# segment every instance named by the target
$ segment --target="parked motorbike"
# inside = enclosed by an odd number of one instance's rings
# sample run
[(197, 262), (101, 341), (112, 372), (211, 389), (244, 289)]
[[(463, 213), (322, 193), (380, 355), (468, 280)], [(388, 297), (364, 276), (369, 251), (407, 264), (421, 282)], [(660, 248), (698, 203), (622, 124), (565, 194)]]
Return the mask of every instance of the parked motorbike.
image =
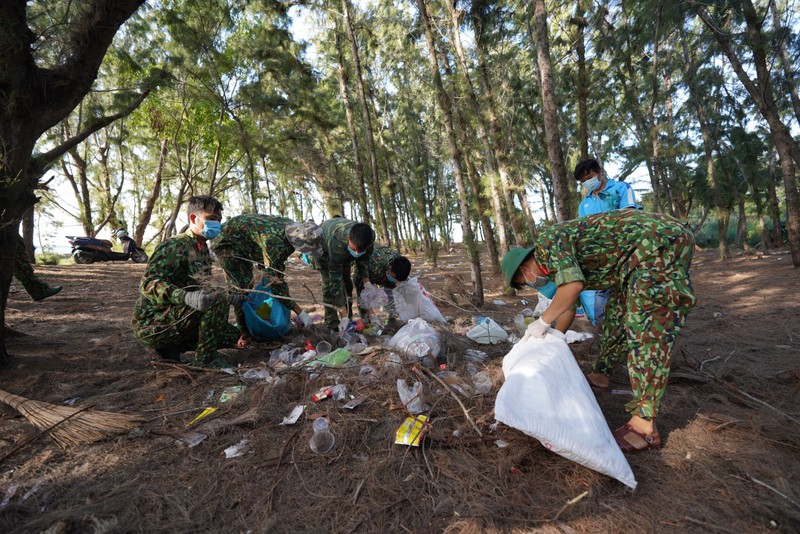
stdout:
[(126, 261), (130, 259), (137, 263), (144, 263), (148, 262), (148, 256), (143, 249), (139, 247), (135, 240), (128, 236), (126, 229), (115, 230), (114, 235), (122, 244), (122, 253), (112, 250), (113, 244), (110, 240), (99, 239), (82, 236), (67, 236), (69, 242), (72, 247), (72, 256), (76, 264), (90, 264), (95, 262), (112, 261)]

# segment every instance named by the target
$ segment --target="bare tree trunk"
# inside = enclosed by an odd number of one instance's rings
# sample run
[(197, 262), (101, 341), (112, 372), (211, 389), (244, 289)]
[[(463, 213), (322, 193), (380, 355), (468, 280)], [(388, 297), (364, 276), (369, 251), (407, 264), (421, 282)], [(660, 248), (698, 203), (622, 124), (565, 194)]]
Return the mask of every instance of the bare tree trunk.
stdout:
[(738, 201), (738, 216), (736, 236), (736, 242), (738, 246), (741, 246), (746, 254), (750, 252), (750, 248), (748, 240), (747, 229), (747, 221), (745, 207), (745, 198), (743, 194)]
[(785, 39), (792, 34), (790, 29), (782, 27), (776, 1), (769, 1), (768, 5), (772, 15), (773, 23), (773, 29), (775, 36), (776, 45), (780, 54), (783, 71), (789, 87), (790, 96), (795, 118), (800, 123), (800, 95), (795, 80), (796, 74), (793, 69), (794, 62), (790, 58), (785, 45)]
[(144, 234), (149, 223), (157, 200), (161, 191), (162, 177), (166, 159), (168, 142), (165, 138), (161, 140), (160, 151), (152, 189), (144, 209), (140, 215), (137, 224), (134, 236), (134, 239), (141, 247), (144, 239)]
[(775, 185), (777, 181), (776, 177), (777, 155), (776, 151), (772, 150), (770, 154), (768, 178), (767, 186), (769, 202), (769, 211), (772, 223), (772, 246), (778, 248), (783, 246), (783, 240), (781, 227), (780, 208), (780, 204)]
[(557, 113), (557, 107), (555, 99), (555, 86), (552, 75), (548, 32), (544, 0), (533, 0), (536, 39), (537, 57), (541, 80), (541, 89), (546, 140), (551, 171), (558, 221), (565, 221), (572, 217), (572, 208), (566, 169), (561, 141), (561, 136)]
[(342, 0), (343, 12), (350, 42), (353, 59), (354, 74), (356, 79), (364, 126), (368, 152), (369, 152), (372, 177), (373, 200), (377, 214), (377, 219), (380, 226), (379, 230), (384, 242), (390, 242), (387, 223), (383, 205), (378, 168), (377, 157), (372, 126), (361, 69), (359, 53), (350, 11), (349, 0)]
[(451, 109), (451, 103), (442, 83), (435, 46), (435, 41), (425, 0), (416, 0), (420, 14), (420, 18), (425, 34), (429, 52), (429, 60), (438, 101), (444, 117), (448, 144), (453, 165), (453, 172), (458, 193), (462, 230), (465, 244), (470, 258), (473, 288), (473, 301), (475, 305), (483, 305), (483, 287), (481, 273), (480, 260), (470, 220), (469, 205), (462, 173), (460, 151), (455, 134)]
[(35, 211), (33, 205), (22, 214), (22, 236), (25, 248), (25, 252), (26, 256), (31, 263), (36, 263), (34, 240), (33, 241), (34, 233), (34, 223)]
[(584, 0), (577, 0), (575, 16), (571, 19), (571, 23), (577, 27), (577, 33), (575, 44), (577, 55), (577, 77), (576, 92), (578, 108), (578, 140), (580, 155), (580, 160), (585, 160), (589, 158), (588, 143), (588, 110), (587, 101), (589, 93), (588, 80), (586, 65), (585, 46), (585, 29), (587, 23), (584, 17), (585, 9), (584, 4)]

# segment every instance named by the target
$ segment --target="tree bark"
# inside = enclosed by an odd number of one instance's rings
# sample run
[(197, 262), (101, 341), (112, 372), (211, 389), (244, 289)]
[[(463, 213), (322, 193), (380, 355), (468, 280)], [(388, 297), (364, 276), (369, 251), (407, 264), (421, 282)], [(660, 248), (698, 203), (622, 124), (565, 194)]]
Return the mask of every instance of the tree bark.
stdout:
[[(786, 34), (791, 35), (791, 30), (781, 26), (780, 18), (776, 1), (770, 1), (768, 4), (772, 15), (776, 46), (780, 54), (782, 67), (788, 86), (793, 109), (796, 121), (800, 122), (800, 95), (795, 80), (796, 74), (793, 68), (794, 64), (791, 59), (785, 45), (785, 40)], [(800, 161), (796, 163), (800, 166)]]
[(370, 163), (372, 174), (372, 185), (373, 201), (377, 214), (377, 218), (379, 225), (379, 230), (384, 242), (390, 242), (388, 227), (384, 210), (380, 184), (379, 173), (372, 124), (368, 106), (362, 73), (358, 46), (351, 17), (349, 0), (342, 0), (342, 8), (350, 42), (353, 59), (354, 74), (356, 79), (364, 126), (368, 152), (370, 156)]
[(572, 217), (572, 209), (566, 169), (561, 141), (561, 136), (557, 113), (557, 107), (555, 99), (555, 85), (553, 81), (549, 45), (549, 38), (544, 0), (533, 0), (534, 14), (534, 26), (536, 34), (537, 61), (539, 68), (541, 80), (541, 89), (546, 140), (556, 206), (558, 221), (566, 221)]
[(159, 156), (152, 188), (150, 195), (149, 195), (144, 209), (139, 217), (135, 231), (134, 238), (138, 245), (142, 246), (146, 229), (149, 224), (156, 202), (161, 192), (162, 179), (168, 148), (168, 140), (165, 138), (161, 140)]
[(589, 158), (588, 142), (588, 111), (587, 101), (589, 92), (585, 50), (585, 29), (587, 23), (584, 17), (585, 11), (584, 0), (577, 0), (575, 15), (571, 21), (577, 28), (577, 35), (575, 40), (575, 44), (577, 55), (577, 74), (576, 93), (578, 108), (578, 143), (581, 161), (585, 160)]
[(445, 123), (446, 135), (453, 165), (453, 172), (458, 193), (462, 230), (465, 244), (470, 259), (473, 290), (473, 303), (478, 306), (483, 305), (483, 286), (481, 272), (480, 260), (470, 219), (469, 206), (462, 172), (460, 151), (454, 130), (450, 99), (444, 88), (441, 78), (437, 57), (434, 38), (427, 7), (425, 0), (416, 0), (420, 15), (420, 19), (425, 35), (428, 48), (428, 53), (437, 99), (443, 115)]

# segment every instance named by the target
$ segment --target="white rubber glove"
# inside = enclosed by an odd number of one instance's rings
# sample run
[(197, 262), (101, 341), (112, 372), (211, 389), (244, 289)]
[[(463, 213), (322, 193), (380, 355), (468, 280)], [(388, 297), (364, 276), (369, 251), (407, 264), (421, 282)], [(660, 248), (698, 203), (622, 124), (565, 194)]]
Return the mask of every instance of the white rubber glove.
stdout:
[(313, 322), (313, 321), (310, 315), (304, 311), (301, 311), (297, 316), (298, 318), (302, 323), (304, 327), (308, 328), (312, 326)]
[(550, 327), (550, 323), (545, 322), (541, 317), (533, 322), (529, 324), (523, 337), (520, 341), (524, 342), (531, 338), (540, 339), (544, 338), (546, 334)]
[(217, 296), (209, 292), (202, 290), (197, 290), (185, 293), (184, 302), (187, 306), (199, 311), (204, 311), (211, 307), (217, 301)]

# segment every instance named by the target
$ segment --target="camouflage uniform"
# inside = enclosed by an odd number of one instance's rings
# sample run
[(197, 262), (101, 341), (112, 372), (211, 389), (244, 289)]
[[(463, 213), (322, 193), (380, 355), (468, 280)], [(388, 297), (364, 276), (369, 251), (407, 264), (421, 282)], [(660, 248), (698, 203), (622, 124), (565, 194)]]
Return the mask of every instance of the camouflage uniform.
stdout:
[[(401, 255), (397, 250), (390, 247), (380, 246), (375, 246), (370, 257), (368, 264), (369, 280), (374, 285), (392, 289), (395, 287), (395, 283), (388, 280), (386, 275), (392, 262)], [(349, 269), (344, 281), (345, 285), (345, 290), (348, 295), (352, 295), (353, 283)], [(361, 277), (357, 277), (355, 281), (355, 286), (358, 296), (363, 291), (364, 287)], [(392, 309), (393, 296), (392, 292), (388, 292), (390, 304), (388, 309)], [(359, 308), (362, 317), (366, 315), (367, 309)], [(352, 304), (348, 307), (352, 315)]]
[[(323, 222), (321, 226), (323, 230), (323, 255), (314, 259), (314, 268), (320, 271), (322, 278), (323, 302), (341, 309), (348, 304), (348, 299), (352, 294), (352, 280), (350, 280), (350, 269), (355, 262), (358, 279), (369, 278), (369, 262), (373, 248), (372, 244), (358, 260), (348, 252), (348, 242), (351, 229), (357, 222), (343, 218), (335, 218)], [(337, 328), (339, 320), (335, 310), (325, 306), (325, 323), (328, 328), (333, 329)]]
[(32, 266), (26, 254), (24, 242), (23, 238), (19, 235), (13, 270), (13, 277), (17, 279), (32, 299), (36, 301), (41, 300), (53, 294), (57, 293), (60, 288), (51, 287), (36, 276)]
[(177, 353), (189, 350), (196, 350), (196, 359), (201, 362), (209, 363), (217, 357), (217, 349), (235, 342), (238, 337), (238, 331), (227, 323), (228, 305), (226, 299), (222, 298), (202, 313), (186, 305), (184, 301), (186, 292), (201, 289), (203, 278), (211, 276), (211, 258), (207, 244), (189, 231), (161, 242), (150, 259), (140, 284), (140, 295), (136, 303), (132, 321), (135, 336), (143, 345), (157, 349), (163, 356), (177, 359)]
[[(693, 236), (682, 223), (666, 215), (630, 210), (618, 210), (580, 218), (552, 226), (542, 231), (534, 251), (535, 261), (547, 271), (546, 275), (560, 286), (571, 282), (582, 281), (587, 289), (612, 289), (613, 293), (607, 304), (601, 340), (601, 355), (592, 368), (596, 372), (607, 374), (627, 357), (627, 365), (634, 398), (625, 406), (629, 413), (647, 419), (655, 417), (666, 386), (670, 361), (670, 351), (689, 311), (697, 303), (688, 274), (693, 252)], [(623, 331), (625, 336), (614, 336), (615, 331)]]
[[(290, 219), (272, 215), (246, 214), (233, 217), (223, 224), (220, 235), (212, 244), (213, 251), (226, 275), (228, 283), (242, 289), (254, 288), (254, 267), (258, 266), (259, 272), (269, 277), (271, 293), (285, 297), (289, 297), (288, 285), (284, 278), (287, 259), (295, 250), (287, 238), (285, 232), (286, 225), (294, 222)], [(240, 332), (245, 333), (247, 330), (244, 313), (240, 307), (235, 307), (234, 311)], [(293, 300), (279, 300), (290, 309), (294, 309), (296, 305)]]

